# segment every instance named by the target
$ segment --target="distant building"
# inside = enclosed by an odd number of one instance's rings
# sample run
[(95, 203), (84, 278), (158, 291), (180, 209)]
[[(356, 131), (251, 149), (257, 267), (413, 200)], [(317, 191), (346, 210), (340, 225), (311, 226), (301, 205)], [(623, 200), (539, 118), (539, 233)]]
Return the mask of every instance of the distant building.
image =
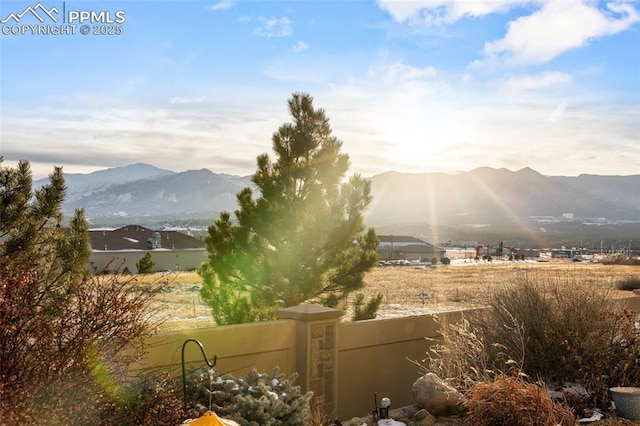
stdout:
[(470, 250), (474, 249), (478, 245), (478, 241), (476, 240), (457, 240), (449, 242), (451, 246), (454, 247), (465, 249), (465, 248)]
[(497, 256), (498, 254), (498, 249), (497, 247), (493, 247), (485, 246), (480, 244), (475, 247), (475, 256), (477, 257), (490, 256)]
[(445, 255), (445, 250), (439, 247), (432, 245), (414, 237), (408, 236), (378, 235), (380, 242), (378, 249), (379, 260), (407, 260), (430, 261), (435, 256), (438, 260)]
[(126, 268), (133, 273), (137, 272), (136, 264), (145, 254), (150, 253), (155, 265), (155, 272), (166, 270), (189, 270), (199, 267), (206, 259), (207, 252), (204, 241), (177, 231), (155, 231), (139, 225), (127, 225), (123, 227), (111, 230), (89, 230), (89, 239), (91, 250), (91, 267), (96, 273), (109, 272), (121, 272)]
[(552, 258), (566, 258), (571, 259), (579, 257), (582, 253), (582, 251), (578, 249), (552, 249), (550, 253)]
[(527, 259), (536, 258), (540, 258), (541, 256), (541, 251), (538, 249), (516, 249), (515, 253), (514, 254), (519, 256), (523, 256)]

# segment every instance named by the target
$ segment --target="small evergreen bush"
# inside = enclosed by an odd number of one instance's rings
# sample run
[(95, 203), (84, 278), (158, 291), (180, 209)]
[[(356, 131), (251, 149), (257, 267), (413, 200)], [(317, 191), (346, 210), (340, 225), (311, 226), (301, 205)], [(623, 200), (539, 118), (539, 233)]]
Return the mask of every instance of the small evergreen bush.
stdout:
[(367, 320), (376, 318), (378, 309), (384, 297), (382, 293), (379, 293), (378, 295), (371, 297), (369, 301), (365, 305), (365, 297), (363, 293), (358, 293), (353, 303), (354, 312), (352, 317), (352, 321), (356, 321)]
[(305, 425), (310, 412), (309, 402), (312, 396), (311, 392), (303, 394), (299, 386), (293, 385), (297, 377), (295, 373), (287, 378), (276, 367), (271, 374), (258, 373), (254, 368), (245, 378), (236, 378), (231, 375), (225, 375), (217, 377), (210, 381), (208, 369), (197, 370), (188, 377), (189, 394), (187, 398), (187, 402), (206, 407), (211, 403), (213, 411), (221, 417), (229, 418), (244, 426), (296, 426)]
[(187, 376), (186, 410), (181, 377), (142, 375), (136, 381), (121, 389), (115, 394), (103, 395), (98, 408), (101, 426), (175, 426), (190, 418), (197, 418), (210, 409), (222, 418), (232, 419), (243, 426), (298, 426), (308, 424), (312, 413), (310, 406), (311, 392), (303, 394), (299, 386), (293, 385), (298, 375), (294, 374), (287, 378), (276, 368), (271, 375), (259, 373), (254, 369), (246, 377), (236, 378), (230, 375), (216, 376), (214, 370), (203, 368), (194, 371)]
[(140, 261), (136, 263), (136, 265), (139, 274), (148, 274), (152, 272), (155, 265), (155, 263), (152, 259), (152, 257), (150, 253), (146, 253), (140, 260)]

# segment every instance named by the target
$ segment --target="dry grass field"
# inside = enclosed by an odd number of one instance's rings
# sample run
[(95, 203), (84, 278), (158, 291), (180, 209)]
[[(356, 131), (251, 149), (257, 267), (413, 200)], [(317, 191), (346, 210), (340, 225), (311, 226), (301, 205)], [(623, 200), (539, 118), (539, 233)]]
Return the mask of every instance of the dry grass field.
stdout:
[[(483, 293), (492, 286), (503, 284), (525, 274), (532, 280), (552, 280), (569, 285), (584, 285), (595, 286), (610, 293), (611, 297), (633, 297), (633, 292), (616, 290), (616, 282), (629, 276), (640, 277), (640, 266), (608, 265), (597, 263), (558, 261), (545, 262), (497, 262), (489, 263), (479, 262), (457, 263), (447, 266), (396, 266), (376, 267), (366, 275), (366, 286), (363, 291), (367, 297), (380, 293), (385, 297), (376, 317), (380, 319), (410, 315), (420, 315), (452, 309), (469, 308), (481, 305)], [(209, 307), (203, 304), (199, 296), (201, 279), (195, 272), (157, 274), (141, 277), (144, 286), (163, 281), (168, 283), (166, 291), (157, 297), (155, 302), (156, 318), (162, 321), (160, 329), (165, 331), (213, 326)], [(349, 314), (343, 318), (349, 321)]]

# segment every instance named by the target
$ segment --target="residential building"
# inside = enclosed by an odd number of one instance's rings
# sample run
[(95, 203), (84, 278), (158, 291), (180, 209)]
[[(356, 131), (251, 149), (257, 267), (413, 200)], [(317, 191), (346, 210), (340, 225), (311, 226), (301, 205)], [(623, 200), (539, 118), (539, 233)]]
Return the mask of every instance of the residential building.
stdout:
[(433, 257), (436, 257), (438, 260), (445, 255), (445, 250), (414, 237), (408, 236), (382, 235), (378, 235), (380, 242), (378, 249), (379, 260), (409, 260), (426, 261), (430, 262)]
[(126, 269), (133, 273), (137, 272), (136, 265), (145, 254), (150, 254), (154, 263), (155, 272), (162, 271), (190, 270), (199, 267), (207, 258), (207, 253), (204, 241), (178, 231), (157, 231), (138, 225), (127, 225), (120, 228), (109, 230), (89, 230), (89, 237), (91, 252), (91, 267), (98, 274), (106, 271), (115, 272), (121, 272)]

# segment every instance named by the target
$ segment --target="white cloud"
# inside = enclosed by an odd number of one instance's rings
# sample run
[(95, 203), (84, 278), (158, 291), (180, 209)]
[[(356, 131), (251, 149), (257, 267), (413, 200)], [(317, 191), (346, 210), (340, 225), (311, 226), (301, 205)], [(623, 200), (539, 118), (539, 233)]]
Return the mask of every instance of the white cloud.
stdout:
[(460, 79), (460, 83), (463, 84), (469, 83), (473, 81), (474, 81), (474, 77), (470, 74), (468, 73), (464, 73)]
[(309, 47), (310, 46), (306, 43), (302, 41), (298, 41), (292, 48), (293, 51), (297, 53), (300, 52), (307, 50)]
[(279, 18), (274, 17), (269, 19), (262, 18), (263, 25), (257, 27), (253, 30), (253, 34), (263, 37), (272, 38), (276, 38), (290, 36), (292, 33), (291, 25), (292, 21), (285, 17)]
[(528, 16), (521, 17), (509, 23), (507, 33), (504, 38), (485, 44), (484, 53), (489, 60), (499, 60), (510, 66), (545, 63), (571, 49), (578, 48), (587, 44), (593, 39), (621, 32), (640, 21), (640, 15), (631, 3), (607, 3), (607, 10), (599, 10), (596, 4), (586, 0), (548, 0), (540, 10)]
[[(249, 174), (255, 170), (255, 157), (269, 149), (269, 136), (286, 117), (282, 105), (258, 108), (218, 106), (210, 103), (198, 104), (186, 104), (178, 108), (174, 106), (148, 107), (89, 108), (81, 110), (43, 109), (34, 114), (30, 111), (3, 118), (3, 138), (13, 142), (3, 146), (2, 150), (7, 159), (14, 161), (21, 157), (40, 164), (39, 175), (46, 175), (54, 164), (64, 164), (66, 172), (79, 172), (78, 165), (115, 166), (130, 164), (131, 159), (141, 159), (157, 166), (174, 170), (206, 167), (220, 173)], [(229, 141), (233, 141), (235, 147), (231, 152), (228, 148)], [(43, 143), (49, 140), (55, 140), (57, 144)], [(32, 127), (34, 132), (25, 132)]]
[(436, 70), (434, 67), (430, 66), (422, 68), (413, 67), (400, 62), (396, 62), (387, 66), (385, 72), (385, 78), (400, 81), (416, 80), (426, 78), (431, 78), (436, 76)]
[[(632, 130), (637, 127), (632, 118), (633, 112), (624, 110), (621, 105), (603, 113), (601, 102), (586, 101), (567, 90), (560, 96), (556, 90), (539, 91), (557, 87), (574, 80), (570, 74), (551, 71), (528, 75), (515, 75), (499, 90), (491, 89), (467, 75), (449, 78), (431, 67), (414, 67), (403, 61), (383, 61), (354, 79), (331, 85), (331, 91), (324, 96), (317, 96), (317, 102), (328, 112), (335, 133), (344, 143), (344, 150), (349, 153), (354, 169), (365, 174), (380, 173), (390, 169), (406, 172), (468, 170), (481, 166), (506, 167), (516, 170), (525, 167), (531, 167), (545, 174), (577, 174), (586, 172), (608, 174), (614, 161), (595, 162), (587, 160), (603, 150), (593, 143), (599, 140), (614, 141), (620, 152), (638, 152)], [(616, 159), (618, 169), (627, 171), (633, 168), (632, 161)]]
[(557, 122), (559, 120), (565, 115), (565, 112), (568, 106), (567, 102), (562, 102), (557, 106), (549, 116), (548, 118), (548, 122), (551, 123)]
[(386, 91), (396, 93), (415, 90), (419, 93), (424, 94), (433, 92), (433, 88), (442, 84), (438, 80), (438, 71), (433, 65), (417, 66), (409, 65), (401, 59), (389, 58), (389, 54), (385, 52), (367, 56), (354, 54), (347, 58), (334, 54), (319, 53), (314, 51), (314, 54), (294, 55), (285, 55), (264, 63), (261, 69), (265, 76), (285, 82), (296, 82), (295, 87), (303, 87), (298, 84), (304, 82), (305, 90), (315, 93), (324, 88), (339, 88), (341, 92), (347, 91), (359, 97), (368, 93)]
[[(548, 101), (529, 98), (515, 103), (489, 97), (482, 103), (465, 92), (455, 90), (438, 97), (426, 98), (405, 93), (404, 97), (393, 98), (387, 93), (371, 93), (365, 102), (359, 102), (347, 110), (341, 110), (331, 105), (326, 107), (337, 135), (344, 141), (344, 150), (350, 154), (354, 169), (372, 173), (380, 173), (394, 167), (403, 172), (470, 170), (479, 166), (505, 167), (516, 170), (529, 166), (544, 174), (571, 175), (586, 173), (611, 174), (613, 170), (619, 170), (621, 174), (630, 174), (637, 170), (638, 139), (631, 134), (637, 126), (633, 121), (633, 111), (624, 112), (617, 108), (607, 111), (599, 111), (597, 106), (581, 104), (569, 110), (568, 103), (553, 104)], [(602, 152), (624, 152), (624, 158), (612, 158)], [(609, 148), (598, 145), (598, 140), (613, 144)]]
[(214, 11), (223, 10), (232, 8), (235, 4), (235, 0), (221, 0), (219, 1), (213, 5), (208, 7), (207, 9)]
[[(384, 62), (359, 79), (332, 85), (332, 90), (314, 92), (315, 106), (325, 108), (336, 136), (344, 142), (343, 149), (352, 159), (352, 171), (369, 175), (394, 169), (407, 172), (470, 170), (479, 166), (506, 167), (515, 170), (528, 166), (545, 174), (576, 175), (580, 173), (619, 174), (636, 174), (638, 157), (637, 128), (638, 106), (614, 105), (573, 96), (544, 98), (525, 92), (519, 97), (501, 97), (499, 91), (476, 93), (474, 84), (457, 89), (420, 68), (400, 62)], [(45, 176), (54, 164), (64, 164), (66, 172), (88, 172), (86, 165), (105, 167), (130, 164), (132, 157), (176, 171), (205, 167), (217, 172), (247, 175), (255, 171), (255, 156), (270, 151), (270, 136), (283, 122), (290, 121), (281, 92), (271, 95), (255, 93), (268, 99), (259, 103), (244, 101), (231, 105), (228, 99), (217, 102), (215, 96), (206, 96), (204, 103), (186, 103), (181, 105), (135, 106), (53, 108), (22, 111), (3, 116), (2, 151), (10, 162), (22, 157), (39, 164), (38, 174)], [(546, 78), (538, 76), (538, 80), (550, 82), (563, 79), (548, 74)], [(542, 82), (528, 84), (540, 88)]]
[(496, 13), (506, 12), (521, 6), (529, 6), (524, 11), (529, 11), (531, 6), (536, 8), (533, 13), (521, 16), (509, 23), (504, 38), (488, 42), (484, 46), (484, 60), (473, 62), (477, 67), (491, 63), (504, 63), (510, 66), (545, 63), (571, 49), (582, 47), (594, 39), (624, 31), (640, 21), (640, 11), (636, 5), (637, 1), (614, 0), (606, 3), (589, 0), (417, 0), (413, 1), (395, 0), (377, 0), (378, 6), (389, 13), (395, 21), (403, 24), (435, 26), (452, 24), (463, 18), (473, 18)]
[(205, 99), (202, 97), (176, 97), (178, 96), (169, 98), (169, 102), (172, 104), (183, 104), (196, 103), (200, 103), (204, 102)]
[(399, 23), (421, 24), (433, 26), (453, 23), (465, 17), (477, 17), (493, 13), (504, 12), (518, 5), (534, 3), (538, 3), (543, 0), (418, 0), (414, 1), (394, 0), (378, 0), (378, 6), (385, 10)]
[(572, 80), (572, 76), (568, 74), (559, 72), (545, 72), (534, 75), (528, 75), (513, 77), (508, 79), (502, 88), (503, 91), (509, 93), (520, 93), (526, 91), (544, 89), (559, 84), (567, 82)]

